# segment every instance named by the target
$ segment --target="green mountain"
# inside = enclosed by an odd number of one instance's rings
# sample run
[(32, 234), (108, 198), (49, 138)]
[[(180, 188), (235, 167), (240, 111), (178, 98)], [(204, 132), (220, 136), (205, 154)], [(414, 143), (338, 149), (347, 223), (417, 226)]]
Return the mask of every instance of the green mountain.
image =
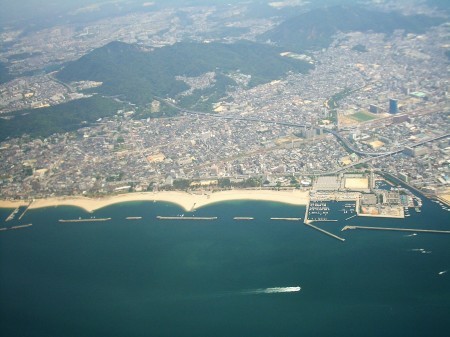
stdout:
[(25, 134), (35, 137), (46, 137), (52, 134), (66, 132), (78, 129), (96, 121), (99, 118), (114, 115), (123, 106), (111, 99), (108, 99), (97, 96), (71, 101), (67, 103), (49, 107), (37, 109), (27, 109), (4, 115), (0, 119), (0, 142), (10, 137), (19, 137)]
[[(58, 79), (65, 82), (85, 80), (102, 81), (103, 85), (94, 90), (105, 95), (116, 96), (141, 106), (150, 102), (156, 96), (173, 97), (189, 88), (184, 82), (176, 80), (176, 76), (183, 76), (194, 77), (205, 73), (214, 71), (217, 75), (217, 81), (214, 87), (203, 90), (196, 90), (195, 94), (199, 97), (206, 93), (218, 97), (225, 94), (228, 87), (236, 84), (228, 75), (233, 72), (239, 71), (244, 74), (251, 75), (250, 86), (268, 82), (281, 77), (290, 71), (297, 72), (307, 72), (312, 66), (305, 62), (280, 56), (280, 50), (271, 46), (249, 42), (242, 42), (233, 44), (211, 43), (178, 43), (174, 45), (147, 51), (143, 50), (137, 46), (118, 42), (112, 42), (103, 47), (99, 48), (69, 64), (57, 74)], [(196, 101), (194, 96), (190, 101)]]
[(423, 15), (407, 16), (394, 12), (383, 12), (364, 8), (357, 6), (332, 6), (334, 7), (317, 8), (285, 21), (278, 26), (260, 36), (260, 41), (265, 41), (269, 40), (279, 46), (294, 51), (301, 51), (319, 49), (328, 47), (332, 41), (332, 36), (338, 32), (362, 31), (365, 32), (370, 31), (389, 34), (395, 30), (400, 29), (414, 33), (423, 33), (427, 28), (443, 23), (445, 20), (441, 18), (433, 18)]

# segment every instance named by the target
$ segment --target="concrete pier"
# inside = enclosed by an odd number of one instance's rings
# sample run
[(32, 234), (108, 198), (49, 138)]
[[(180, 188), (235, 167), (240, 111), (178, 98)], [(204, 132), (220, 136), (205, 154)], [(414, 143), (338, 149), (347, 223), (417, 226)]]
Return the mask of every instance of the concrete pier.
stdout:
[(406, 232), (427, 233), (450, 234), (450, 231), (440, 230), (433, 230), (419, 229), (399, 228), (394, 228), (376, 227), (356, 226), (346, 226), (341, 229), (341, 231), (359, 229), (373, 230), (394, 231)]
[(305, 225), (317, 230), (325, 234), (343, 242), (345, 241), (345, 239), (338, 236), (322, 229), (313, 225), (309, 223), (305, 223)]
[(216, 217), (194, 217), (168, 216), (157, 216), (156, 218), (159, 220), (198, 220), (215, 220), (218, 218)]
[(22, 218), (28, 210), (31, 205), (32, 204), (34, 200), (32, 200), (28, 205), (21, 215), (20, 215), (18, 219), (21, 220)]

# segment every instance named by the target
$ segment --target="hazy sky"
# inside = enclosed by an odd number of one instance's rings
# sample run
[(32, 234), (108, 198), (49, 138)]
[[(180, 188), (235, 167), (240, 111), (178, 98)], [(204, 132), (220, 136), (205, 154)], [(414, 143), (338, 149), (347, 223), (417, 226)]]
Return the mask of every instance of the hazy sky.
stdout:
[[(205, 4), (231, 3), (242, 2), (242, 0), (2, 0), (0, 15), (0, 25), (16, 21), (23, 21), (24, 24), (29, 23), (29, 20), (49, 20), (54, 21), (60, 17), (65, 15), (74, 10), (96, 4), (110, 5), (110, 7), (114, 4), (127, 5), (131, 7), (141, 7), (141, 4), (148, 2), (153, 2), (159, 5), (170, 5)], [(265, 0), (255, 0), (260, 2)]]

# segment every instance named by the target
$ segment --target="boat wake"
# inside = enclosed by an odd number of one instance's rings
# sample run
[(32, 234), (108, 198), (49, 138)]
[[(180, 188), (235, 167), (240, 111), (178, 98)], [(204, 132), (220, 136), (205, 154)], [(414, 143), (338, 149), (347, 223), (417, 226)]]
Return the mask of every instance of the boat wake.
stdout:
[(433, 251), (428, 251), (422, 248), (419, 248), (415, 249), (411, 249), (410, 251), (418, 252), (424, 254), (431, 254), (432, 252)]
[(442, 275), (448, 272), (448, 270), (446, 270), (439, 272), (438, 275)]
[(302, 288), (298, 286), (295, 287), (279, 287), (267, 288), (244, 291), (240, 294), (245, 295), (251, 295), (266, 294), (287, 293), (299, 292)]
[(414, 234), (406, 235), (404, 236), (406, 237), (410, 237), (417, 236), (417, 233), (412, 233)]

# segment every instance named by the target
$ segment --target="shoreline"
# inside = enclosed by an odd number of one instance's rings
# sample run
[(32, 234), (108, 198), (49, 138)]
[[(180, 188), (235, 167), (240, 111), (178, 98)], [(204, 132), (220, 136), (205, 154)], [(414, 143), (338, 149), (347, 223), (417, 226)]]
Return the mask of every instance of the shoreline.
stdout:
[[(304, 206), (308, 204), (309, 198), (309, 192), (294, 190), (285, 191), (261, 190), (229, 190), (205, 194), (194, 194), (185, 192), (177, 191), (147, 192), (138, 192), (109, 196), (102, 198), (92, 198), (72, 196), (37, 199), (32, 202), (29, 209), (33, 209), (62, 206), (71, 206), (78, 207), (90, 212), (112, 205), (126, 202), (141, 201), (149, 201), (168, 202), (176, 204), (181, 207), (185, 211), (191, 211), (211, 204), (229, 201), (236, 201), (243, 200), (277, 202), (294, 205)], [(20, 206), (27, 206), (30, 201), (20, 201), (0, 200), (0, 208), (16, 208)]]

